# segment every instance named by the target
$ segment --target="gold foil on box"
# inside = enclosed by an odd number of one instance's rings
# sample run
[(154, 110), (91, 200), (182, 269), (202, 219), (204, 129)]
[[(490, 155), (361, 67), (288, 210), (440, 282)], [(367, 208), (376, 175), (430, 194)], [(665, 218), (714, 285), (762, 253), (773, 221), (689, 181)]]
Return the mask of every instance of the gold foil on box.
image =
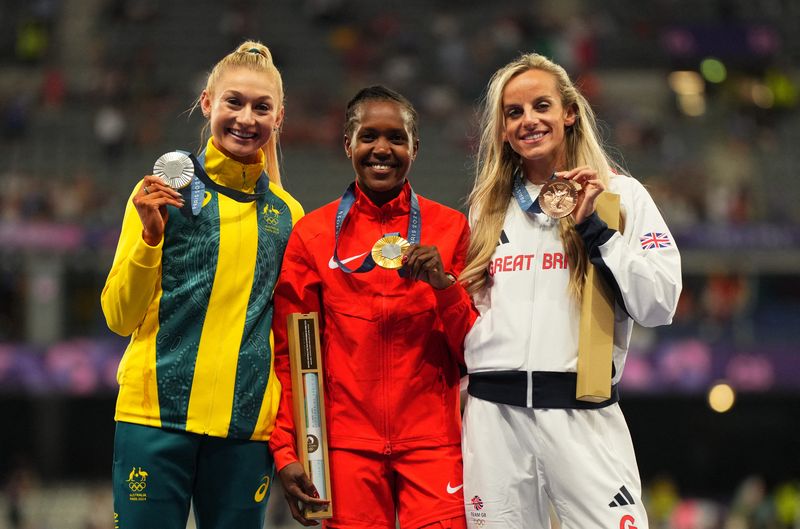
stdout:
[[(322, 499), (331, 499), (330, 474), (325, 409), (324, 380), (320, 343), (318, 314), (313, 312), (308, 314), (293, 313), (287, 317), (293, 403), (297, 453), (300, 461)], [(333, 516), (332, 502), (322, 506), (304, 506), (303, 516), (308, 519), (326, 519)]]
[[(611, 394), (612, 356), (614, 336), (615, 304), (612, 292), (595, 267), (590, 262), (582, 294), (578, 350), (576, 400), (599, 403), (609, 399)], [(596, 200), (596, 210), (601, 219), (612, 229), (619, 230), (620, 224), (620, 204), (619, 195), (604, 191)]]

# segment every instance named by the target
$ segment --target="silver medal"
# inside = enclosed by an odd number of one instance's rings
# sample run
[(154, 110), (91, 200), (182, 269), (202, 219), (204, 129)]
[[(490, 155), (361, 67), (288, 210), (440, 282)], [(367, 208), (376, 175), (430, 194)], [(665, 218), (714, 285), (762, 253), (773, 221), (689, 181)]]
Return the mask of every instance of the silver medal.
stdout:
[(174, 189), (180, 189), (190, 184), (194, 174), (194, 167), (191, 159), (185, 154), (175, 151), (164, 154), (157, 159), (154, 165), (153, 174), (158, 177), (166, 184)]

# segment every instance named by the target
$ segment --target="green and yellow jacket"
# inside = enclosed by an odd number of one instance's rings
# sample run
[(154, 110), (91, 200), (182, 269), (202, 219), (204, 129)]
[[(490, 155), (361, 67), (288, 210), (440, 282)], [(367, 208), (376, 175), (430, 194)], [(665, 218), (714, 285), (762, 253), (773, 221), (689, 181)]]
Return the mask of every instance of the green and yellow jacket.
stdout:
[[(118, 369), (119, 392), (114, 420), (226, 438), (267, 440), (273, 430), (281, 389), (273, 370), (273, 342), (270, 330), (273, 312), (272, 295), (288, 238), (295, 222), (304, 214), (299, 203), (280, 187), (270, 182), (267, 191), (254, 202), (240, 202), (206, 186), (202, 208), (196, 216), (168, 206), (169, 216), (162, 242), (150, 247), (142, 238), (142, 225), (132, 201), (128, 201), (114, 261), (101, 296), (103, 311), (111, 331), (132, 337)], [(263, 171), (263, 161), (247, 166), (223, 155), (209, 140), (206, 148), (204, 166), (209, 178), (220, 185), (252, 194)], [(140, 189), (140, 181), (130, 197)]]

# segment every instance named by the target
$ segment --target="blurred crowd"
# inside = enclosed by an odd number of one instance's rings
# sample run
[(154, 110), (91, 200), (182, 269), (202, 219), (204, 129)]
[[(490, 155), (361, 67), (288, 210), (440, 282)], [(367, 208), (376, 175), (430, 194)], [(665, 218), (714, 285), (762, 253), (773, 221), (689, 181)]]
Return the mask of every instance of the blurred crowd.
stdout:
[[(148, 0), (93, 0), (83, 7), (97, 16), (68, 48), (63, 44), (64, 33), (73, 29), (71, 2), (56, 0), (4, 3), (1, 66), (15, 71), (29, 91), (0, 86), (0, 131), (14, 162), (0, 170), (5, 189), (1, 196), (2, 221), (47, 219), (58, 222), (107, 207), (118, 208), (119, 202), (106, 200), (108, 191), (118, 196), (128, 189), (106, 185), (125, 160), (142, 160), (177, 137), (183, 145), (195, 126), (183, 116), (201, 89), (202, 66), (246, 37), (262, 38), (272, 48), (287, 85), (287, 117), (281, 142), (287, 159), (295, 149), (339, 149), (343, 100), (358, 87), (377, 80), (408, 94), (422, 111), (423, 133), (467, 161), (473, 153), (476, 125), (474, 110), (491, 72), (522, 50), (537, 50), (564, 64), (597, 109), (607, 132), (607, 142), (618, 150), (624, 167), (651, 187), (671, 226), (680, 231), (701, 223), (800, 222), (800, 215), (786, 198), (763, 184), (763, 173), (769, 170), (782, 183), (796, 158), (783, 134), (800, 135), (796, 114), (798, 88), (790, 65), (797, 46), (786, 22), (799, 10), (790, 2), (775, 0), (758, 3), (718, 0), (687, 10), (682, 0), (659, 0), (638, 16), (621, 0), (599, 4), (577, 0), (516, 1), (461, 10), (454, 1), (420, 2), (416, 9), (377, 7), (363, 0), (309, 0), (302, 4), (266, 7), (252, 0), (228, 0), (210, 8), (205, 25), (211, 35), (193, 54), (168, 40), (171, 22), (185, 6)], [(56, 134), (75, 136), (48, 142), (55, 148), (86, 151), (90, 161), (59, 168), (59, 179), (26, 159), (47, 125)], [(704, 57), (717, 54), (727, 66), (726, 76), (699, 80), (700, 98), (690, 112), (679, 101), (684, 95), (667, 86), (672, 70), (699, 70)], [(272, 13), (292, 18), (294, 24), (282, 32), (270, 25)], [(701, 34), (743, 41), (737, 45), (721, 45)], [(58, 122), (74, 118), (77, 109), (83, 113), (81, 126)], [(459, 178), (472, 178), (461, 163), (454, 165)], [(321, 77), (330, 80), (322, 91), (318, 82)], [(77, 184), (71, 197), (60, 196)], [(187, 14), (188, 23), (202, 23)], [(455, 205), (464, 197), (450, 197)]]

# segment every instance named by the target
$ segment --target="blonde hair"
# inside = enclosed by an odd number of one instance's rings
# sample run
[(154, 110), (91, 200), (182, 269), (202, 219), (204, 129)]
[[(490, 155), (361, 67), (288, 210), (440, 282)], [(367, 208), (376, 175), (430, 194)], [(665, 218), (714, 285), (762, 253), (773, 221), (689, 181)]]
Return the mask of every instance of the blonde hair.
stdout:
[[(495, 250), (502, 230), (509, 201), (512, 194), (513, 175), (520, 163), (520, 157), (504, 139), (503, 92), (509, 81), (518, 75), (535, 68), (554, 76), (563, 107), (574, 109), (576, 117), (574, 124), (566, 128), (564, 170), (584, 165), (594, 168), (607, 186), (612, 169), (618, 167), (607, 155), (601, 145), (594, 113), (586, 100), (573, 84), (564, 68), (538, 53), (524, 54), (494, 73), (490, 81), (482, 104), (481, 133), (476, 162), (476, 175), (473, 188), (468, 198), (470, 216), (473, 220), (472, 235), (467, 255), (467, 264), (459, 278), (473, 295), (487, 283), (487, 266)], [(588, 257), (581, 238), (577, 233), (571, 215), (559, 221), (559, 230), (570, 268), (569, 292), (579, 301), (588, 265)]]
[[(205, 89), (209, 94), (213, 93), (219, 80), (225, 71), (232, 68), (245, 68), (257, 72), (262, 72), (271, 76), (275, 83), (277, 91), (276, 113), (284, 107), (284, 96), (282, 79), (281, 75), (273, 61), (271, 52), (265, 45), (257, 41), (245, 41), (235, 50), (224, 57), (214, 66), (208, 76)], [(265, 169), (269, 177), (270, 181), (282, 187), (281, 180), (278, 151), (279, 147), (279, 131), (276, 127), (265, 145), (261, 148), (265, 156)], [(210, 125), (208, 121), (201, 131), (201, 148), (205, 147), (210, 131)], [(200, 97), (194, 104), (193, 109), (199, 105)]]

